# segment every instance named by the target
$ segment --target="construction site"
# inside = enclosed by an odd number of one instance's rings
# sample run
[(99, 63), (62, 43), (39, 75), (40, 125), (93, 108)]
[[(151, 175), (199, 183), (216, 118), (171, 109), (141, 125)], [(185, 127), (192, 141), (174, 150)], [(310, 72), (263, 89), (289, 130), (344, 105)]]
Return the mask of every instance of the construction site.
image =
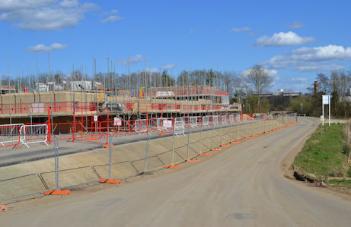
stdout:
[(73, 88), (69, 91), (23, 92), (13, 92), (7, 87), (3, 88), (0, 97), (0, 129), (1, 139), (0, 144), (4, 147), (16, 147), (24, 143), (29, 148), (28, 142), (34, 144), (36, 139), (41, 143), (52, 143), (52, 136), (58, 135), (68, 141), (84, 140), (89, 141), (98, 140), (107, 133), (117, 135), (139, 133), (154, 130), (169, 131), (175, 126), (177, 118), (185, 127), (196, 127), (203, 124), (208, 125), (216, 121), (231, 122), (238, 121), (241, 117), (241, 105), (236, 103), (229, 104), (229, 93), (216, 88), (208, 86), (160, 87), (150, 88), (145, 91), (141, 88), (134, 96), (129, 90), (120, 90), (116, 92), (112, 92), (105, 89), (92, 89), (92, 81), (76, 81), (71, 83)]
[(112, 227), (157, 226), (178, 227), (287, 226), (350, 227), (351, 202), (351, 49), (349, 28), (351, 1), (172, 1), (23, 0), (0, 0), (0, 157), (0, 227)]
[[(1, 87), (0, 104), (0, 190), (0, 202), (12, 202), (40, 195), (51, 190), (61, 192), (62, 188), (71, 188), (109, 179), (122, 180), (145, 173), (165, 168), (176, 168), (181, 163), (196, 163), (198, 158), (211, 156), (210, 152), (217, 152), (233, 144), (276, 130), (289, 124), (291, 120), (265, 115), (254, 117), (242, 113), (241, 103), (230, 103), (228, 92), (213, 86), (177, 86), (140, 88), (136, 90), (121, 89), (117, 91), (107, 89), (102, 86), (96, 87), (92, 81), (73, 81), (69, 90), (53, 90), (41, 84), (40, 89), (20, 90), (5, 86)], [(102, 151), (109, 151), (107, 157)]]

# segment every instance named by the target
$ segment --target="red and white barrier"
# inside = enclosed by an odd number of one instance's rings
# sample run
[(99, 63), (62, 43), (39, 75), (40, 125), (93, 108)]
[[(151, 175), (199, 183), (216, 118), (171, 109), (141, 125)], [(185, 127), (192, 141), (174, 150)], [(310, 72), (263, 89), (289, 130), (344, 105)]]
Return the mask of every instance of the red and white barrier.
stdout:
[(190, 117), (190, 127), (192, 128), (196, 128), (198, 125), (197, 121), (197, 117)]
[(20, 128), (24, 125), (22, 124), (8, 124), (4, 125), (0, 125), (0, 145), (5, 147), (6, 146), (15, 146), (20, 144)]
[(218, 115), (214, 115), (213, 117), (212, 115), (212, 126), (218, 126), (219, 122), (219, 118)]
[(185, 123), (183, 118), (181, 117), (177, 117), (176, 119), (175, 117), (174, 130), (174, 134), (177, 135), (184, 135), (185, 129)]
[(22, 125), (20, 129), (20, 140), (21, 144), (22, 144), (28, 148), (29, 148), (31, 144), (43, 144), (48, 145), (48, 125), (46, 124), (39, 124), (37, 125)]
[(173, 122), (171, 118), (156, 118), (156, 129), (159, 131), (163, 131), (172, 130), (173, 128)]
[(202, 126), (205, 127), (209, 126), (209, 117), (208, 116), (204, 116), (203, 118), (202, 116)]
[(235, 122), (235, 116), (233, 115), (229, 115), (229, 122), (230, 124), (234, 124)]
[(226, 125), (227, 123), (227, 116), (225, 115), (221, 115), (220, 118), (219, 123), (220, 121), (220, 125)]
[(135, 123), (135, 132), (140, 133), (144, 133), (148, 131), (148, 127), (147, 120), (143, 119), (138, 119), (140, 120), (136, 120)]

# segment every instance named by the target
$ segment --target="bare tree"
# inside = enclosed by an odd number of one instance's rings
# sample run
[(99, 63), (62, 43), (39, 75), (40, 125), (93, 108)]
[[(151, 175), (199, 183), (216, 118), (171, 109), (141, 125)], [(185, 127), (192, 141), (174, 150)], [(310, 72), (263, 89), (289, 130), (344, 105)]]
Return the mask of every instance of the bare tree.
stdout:
[(324, 93), (325, 94), (329, 94), (327, 93), (331, 92), (331, 88), (330, 79), (325, 74), (321, 73), (320, 72), (317, 76), (317, 80), (319, 84), (320, 88), (320, 91)]
[(264, 90), (271, 86), (273, 82), (273, 79), (266, 71), (263, 66), (259, 65), (255, 65), (255, 66), (251, 68), (247, 75), (245, 77), (246, 82), (248, 86), (249, 87), (253, 89), (255, 93), (258, 97), (258, 110), (261, 111), (261, 95)]

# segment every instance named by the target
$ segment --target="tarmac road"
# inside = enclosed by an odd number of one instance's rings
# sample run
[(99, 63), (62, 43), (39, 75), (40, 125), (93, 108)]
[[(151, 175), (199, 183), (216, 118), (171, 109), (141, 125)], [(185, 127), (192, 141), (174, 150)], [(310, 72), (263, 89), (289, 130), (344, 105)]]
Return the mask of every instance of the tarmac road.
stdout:
[(309, 119), (296, 126), (231, 147), (226, 151), (193, 166), (162, 175), (140, 180), (120, 186), (94, 192), (73, 195), (62, 200), (46, 201), (31, 201), (0, 215), (0, 226), (12, 227), (23, 226), (51, 226), (77, 226), (175, 226), (326, 226), (351, 226), (351, 202), (326, 191), (306, 186), (284, 178), (281, 169), (281, 161), (300, 144), (305, 136), (312, 132), (316, 125)]

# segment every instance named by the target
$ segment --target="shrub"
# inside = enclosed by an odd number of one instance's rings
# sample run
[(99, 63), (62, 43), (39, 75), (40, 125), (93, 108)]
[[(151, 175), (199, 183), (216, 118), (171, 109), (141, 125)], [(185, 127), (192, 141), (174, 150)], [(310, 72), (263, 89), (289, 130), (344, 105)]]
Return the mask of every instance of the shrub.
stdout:
[(347, 176), (350, 177), (351, 177), (351, 167), (350, 167), (347, 172)]
[(350, 152), (350, 146), (348, 144), (344, 144), (343, 149), (343, 154), (346, 154), (344, 155), (349, 156)]

